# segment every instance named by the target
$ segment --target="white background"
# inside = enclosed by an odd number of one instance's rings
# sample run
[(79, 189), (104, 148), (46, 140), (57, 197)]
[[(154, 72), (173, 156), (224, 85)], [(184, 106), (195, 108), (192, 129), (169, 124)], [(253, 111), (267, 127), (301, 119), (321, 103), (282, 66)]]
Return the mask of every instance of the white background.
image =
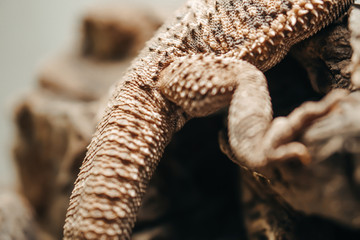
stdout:
[[(72, 39), (76, 37), (78, 24), (81, 17), (81, 13), (89, 6), (97, 2), (93, 0), (33, 0), (29, 1), (25, 0), (0, 0), (0, 189), (5, 187), (8, 188), (14, 186), (16, 181), (16, 173), (12, 165), (11, 158), (11, 147), (14, 136), (14, 131), (12, 123), (12, 116), (13, 108), (17, 100), (27, 91), (35, 86), (36, 81), (36, 70), (40, 63), (49, 56), (70, 44)], [(171, 11), (181, 4), (182, 0), (117, 0), (132, 6), (141, 5), (142, 8), (157, 9), (162, 9)]]

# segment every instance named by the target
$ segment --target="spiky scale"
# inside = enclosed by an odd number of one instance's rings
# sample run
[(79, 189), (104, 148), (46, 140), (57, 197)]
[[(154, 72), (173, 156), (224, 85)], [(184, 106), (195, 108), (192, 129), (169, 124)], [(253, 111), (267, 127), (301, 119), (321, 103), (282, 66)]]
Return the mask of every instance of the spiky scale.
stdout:
[[(175, 131), (179, 130), (187, 120), (182, 108), (169, 101), (176, 98), (183, 108), (199, 109), (204, 112), (213, 112), (218, 106), (209, 105), (206, 95), (219, 97), (219, 101), (228, 101), (236, 87), (230, 81), (227, 88), (221, 82), (222, 76), (207, 76), (212, 85), (205, 84), (197, 87), (196, 75), (189, 75), (174, 81), (172, 86), (163, 91), (166, 97), (161, 94), (157, 83), (159, 79), (169, 78), (182, 69), (192, 69), (192, 64), (185, 66), (180, 60), (185, 57), (200, 66), (207, 61), (215, 61), (215, 65), (222, 69), (241, 60), (245, 60), (263, 71), (272, 67), (282, 59), (292, 45), (312, 35), (331, 22), (347, 10), (353, 0), (257, 0), (218, 0), (189, 0), (184, 8), (180, 9), (159, 31), (157, 35), (150, 41), (124, 77), (123, 84), (118, 84), (109, 102), (106, 112), (98, 126), (97, 131), (88, 149), (87, 155), (82, 166), (71, 197), (64, 229), (64, 239), (129, 239), (144, 192), (166, 145)], [(221, 59), (234, 59), (233, 63), (223, 63)], [(170, 64), (178, 61), (176, 67)], [(203, 104), (203, 108), (199, 108), (199, 104)]]

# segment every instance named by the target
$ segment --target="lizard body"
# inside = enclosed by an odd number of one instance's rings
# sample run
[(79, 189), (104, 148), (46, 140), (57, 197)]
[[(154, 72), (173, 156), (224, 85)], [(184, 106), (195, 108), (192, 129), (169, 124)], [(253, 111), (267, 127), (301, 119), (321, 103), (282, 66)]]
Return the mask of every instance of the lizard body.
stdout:
[(248, 165), (255, 166), (263, 164), (268, 160), (283, 159), (296, 156), (305, 161), (309, 158), (305, 147), (299, 143), (291, 142), (291, 137), (297, 129), (303, 126), (302, 121), (322, 116), (343, 94), (336, 94), (317, 104), (307, 104), (288, 118), (284, 118), (272, 120), (272, 110), (266, 80), (261, 71), (266, 71), (279, 62), (285, 55), (292, 45), (312, 35), (342, 15), (349, 7), (353, 0), (190, 0), (166, 23), (161, 27), (153, 39), (149, 41), (113, 92), (105, 113), (90, 144), (71, 197), (64, 229), (64, 239), (129, 239), (143, 195), (147, 185), (160, 159), (165, 147), (175, 132), (179, 130), (190, 117), (204, 116), (230, 104), (229, 115), (229, 142), (236, 156)]

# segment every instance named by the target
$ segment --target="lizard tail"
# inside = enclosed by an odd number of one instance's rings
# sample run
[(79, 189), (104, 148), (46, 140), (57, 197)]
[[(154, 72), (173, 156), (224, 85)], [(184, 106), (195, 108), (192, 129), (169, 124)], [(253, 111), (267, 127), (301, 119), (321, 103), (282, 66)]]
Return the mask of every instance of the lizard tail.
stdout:
[(164, 149), (180, 122), (178, 108), (173, 104), (163, 98), (156, 88), (148, 85), (142, 85), (137, 81), (127, 81), (122, 85), (117, 87), (103, 119), (98, 126), (97, 131), (90, 144), (72, 193), (64, 227), (64, 239), (130, 239), (131, 231), (133, 227), (140, 204), (148, 183), (160, 159)]

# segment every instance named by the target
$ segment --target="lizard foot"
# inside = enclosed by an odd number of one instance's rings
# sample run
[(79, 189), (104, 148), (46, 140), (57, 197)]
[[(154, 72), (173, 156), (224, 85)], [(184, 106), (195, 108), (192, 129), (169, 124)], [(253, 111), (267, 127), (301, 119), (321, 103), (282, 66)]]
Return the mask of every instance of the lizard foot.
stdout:
[(244, 152), (239, 153), (235, 144), (238, 142), (231, 139), (236, 137), (231, 134), (231, 129), (229, 129), (230, 143), (235, 155), (240, 160), (245, 161), (246, 165), (254, 167), (263, 166), (270, 161), (274, 161), (285, 160), (293, 158), (297, 158), (304, 164), (309, 164), (311, 161), (311, 157), (305, 145), (300, 142), (294, 141), (299, 135), (317, 119), (321, 118), (332, 110), (341, 99), (348, 95), (348, 91), (340, 89), (332, 91), (319, 102), (306, 102), (296, 109), (286, 117), (278, 117), (273, 120), (264, 135), (254, 143), (253, 148), (248, 148), (253, 152), (247, 156), (244, 156)]

